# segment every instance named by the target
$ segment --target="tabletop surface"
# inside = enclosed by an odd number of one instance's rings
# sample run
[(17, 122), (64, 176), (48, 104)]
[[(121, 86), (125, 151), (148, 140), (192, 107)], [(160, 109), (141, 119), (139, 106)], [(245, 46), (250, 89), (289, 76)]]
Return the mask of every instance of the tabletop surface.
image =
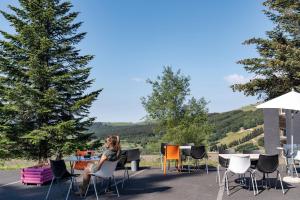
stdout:
[(84, 158), (83, 156), (77, 157), (79, 156), (69, 156), (71, 157), (67, 157), (63, 160), (72, 162), (81, 161), (88, 161), (86, 162), (91, 161), (96, 161), (100, 160), (100, 157), (96, 156), (92, 156), (89, 158)]
[(230, 157), (234, 155), (235, 156), (242, 156), (240, 157), (250, 156), (250, 159), (253, 160), (257, 160), (259, 159), (259, 155), (261, 154), (219, 154), (219, 156), (225, 159), (230, 159)]
[[(185, 145), (187, 146), (179, 146), (179, 149), (191, 149), (191, 146)], [(166, 147), (165, 145), (164, 148)]]
[(191, 149), (191, 146), (179, 146), (180, 149)]

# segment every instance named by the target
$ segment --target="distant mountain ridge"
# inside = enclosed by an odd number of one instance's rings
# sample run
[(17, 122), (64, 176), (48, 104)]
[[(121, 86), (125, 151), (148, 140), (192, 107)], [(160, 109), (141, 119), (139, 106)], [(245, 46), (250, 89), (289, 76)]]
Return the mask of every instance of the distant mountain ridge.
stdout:
[[(210, 113), (208, 117), (210, 123), (214, 124), (215, 127), (212, 135), (210, 139), (211, 144), (217, 143), (217, 141), (225, 137), (230, 132), (237, 132), (242, 129), (248, 129), (256, 127), (263, 124), (263, 115), (262, 111), (255, 108), (255, 105), (250, 105), (234, 110), (225, 112), (217, 113)], [(121, 136), (121, 138), (139, 144), (144, 145), (151, 141), (159, 140), (162, 135), (155, 132), (155, 122), (143, 122), (136, 123), (126, 122), (95, 122), (88, 131), (94, 132), (94, 136), (98, 138), (102, 138), (108, 135), (117, 134)]]

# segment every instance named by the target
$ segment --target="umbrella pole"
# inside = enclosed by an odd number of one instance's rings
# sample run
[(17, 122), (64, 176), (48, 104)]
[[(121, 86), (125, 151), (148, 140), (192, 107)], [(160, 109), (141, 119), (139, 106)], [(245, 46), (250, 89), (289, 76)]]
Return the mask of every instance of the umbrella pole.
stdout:
[(293, 148), (294, 143), (293, 132), (294, 131), (293, 126), (294, 115), (294, 111), (292, 109), (291, 116), (291, 148), (292, 148), (291, 150), (292, 156), (291, 160), (292, 162), (290, 166), (289, 165), (290, 169), (290, 172), (292, 172), (292, 175), (291, 176), (287, 176), (283, 178), (283, 182), (284, 181), (291, 184), (294, 183), (300, 183), (300, 177), (299, 179), (296, 175), (296, 177), (294, 177), (294, 171), (293, 167), (294, 159), (293, 155), (294, 151), (294, 146)]
[(292, 109), (291, 114), (291, 155), (292, 159), (290, 160), (292, 160), (292, 164), (290, 168), (290, 169), (292, 173), (292, 178), (294, 175), (294, 170), (292, 166), (293, 166), (294, 160), (294, 155), (293, 157), (294, 153), (294, 145), (293, 147), (294, 143), (294, 140), (293, 135), (294, 129), (293, 125), (294, 117), (294, 112)]

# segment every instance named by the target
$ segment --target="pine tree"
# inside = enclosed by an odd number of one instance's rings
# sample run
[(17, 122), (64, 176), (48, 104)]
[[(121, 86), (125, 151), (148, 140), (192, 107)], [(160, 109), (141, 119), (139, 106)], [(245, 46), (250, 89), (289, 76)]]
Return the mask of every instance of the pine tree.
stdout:
[(234, 91), (243, 91), (245, 95), (258, 95), (258, 98), (266, 99), (271, 99), (285, 93), (290, 91), (292, 88), (300, 92), (300, 0), (267, 0), (262, 4), (268, 8), (264, 12), (275, 25), (274, 29), (267, 32), (267, 38), (253, 38), (245, 41), (244, 44), (248, 45), (255, 44), (260, 57), (256, 58), (250, 58), (241, 60), (237, 63), (243, 64), (246, 71), (255, 75), (251, 81), (244, 84), (236, 84), (232, 86)]
[(10, 152), (20, 152), (20, 156), (24, 156), (41, 160), (47, 158), (57, 152), (61, 153), (71, 151), (77, 145), (86, 141), (91, 134), (85, 134), (86, 129), (95, 119), (88, 116), (90, 106), (102, 90), (86, 93), (86, 91), (94, 81), (89, 78), (91, 68), (87, 65), (94, 57), (90, 55), (82, 55), (76, 46), (87, 34), (77, 32), (83, 22), (74, 22), (79, 13), (71, 11), (72, 6), (70, 2), (58, 0), (19, 0), (20, 7), (9, 6), (11, 13), (0, 11), (4, 17), (11, 25), (15, 29), (15, 33), (10, 33), (0, 30), (4, 39), (0, 41), (0, 119), (2, 129), (0, 129), (1, 138), (5, 138), (6, 143), (16, 142), (10, 147)]

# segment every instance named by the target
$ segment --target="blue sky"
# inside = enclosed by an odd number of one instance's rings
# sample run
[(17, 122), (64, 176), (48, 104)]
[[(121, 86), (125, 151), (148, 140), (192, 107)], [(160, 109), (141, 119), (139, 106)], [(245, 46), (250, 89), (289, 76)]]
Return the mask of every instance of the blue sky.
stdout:
[[(271, 23), (262, 12), (264, 8), (261, 0), (201, 0), (125, 0), (121, 1), (113, 0), (71, 0), (74, 6), (73, 10), (81, 12), (78, 20), (85, 22), (80, 30), (88, 32), (87, 36), (79, 46), (83, 53), (94, 54), (95, 58), (90, 65), (93, 69), (90, 77), (96, 79), (92, 89), (103, 88), (103, 91), (91, 109), (91, 116), (97, 116), (97, 121), (114, 122), (127, 121), (136, 122), (141, 120), (146, 114), (141, 104), (140, 97), (145, 96), (151, 93), (151, 87), (144, 82), (148, 78), (153, 79), (162, 72), (163, 66), (170, 65), (174, 70), (181, 69), (182, 73), (191, 77), (191, 87), (192, 95), (198, 98), (203, 97), (210, 102), (208, 106), (210, 112), (220, 112), (238, 108), (248, 104), (257, 102), (256, 97), (246, 97), (240, 93), (233, 93), (229, 86), (233, 83), (246, 81), (252, 76), (244, 71), (243, 66), (236, 64), (239, 59), (256, 56), (255, 46), (242, 46), (243, 41), (252, 37), (265, 37), (265, 31), (272, 29)], [(2, 0), (0, 4), (0, 10), (6, 10), (7, 4), (16, 4), (16, 0)], [(8, 31), (12, 30), (1, 15), (0, 20), (0, 28)]]

